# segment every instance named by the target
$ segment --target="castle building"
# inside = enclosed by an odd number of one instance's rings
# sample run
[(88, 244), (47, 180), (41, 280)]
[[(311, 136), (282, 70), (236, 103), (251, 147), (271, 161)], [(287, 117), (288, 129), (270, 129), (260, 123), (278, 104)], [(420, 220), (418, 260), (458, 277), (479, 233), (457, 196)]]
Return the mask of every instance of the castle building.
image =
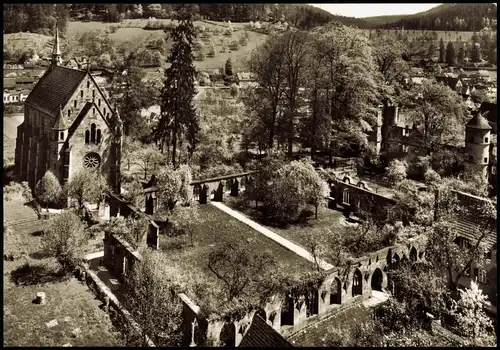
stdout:
[[(423, 135), (411, 122), (401, 115), (399, 109), (390, 99), (386, 99), (383, 104), (378, 107), (377, 126), (369, 136), (369, 140), (376, 154), (384, 155), (387, 159), (402, 158), (410, 159), (414, 157), (427, 155), (427, 151), (423, 142)], [(466, 166), (465, 170), (480, 174), (487, 178), (494, 191), (496, 190), (496, 141), (497, 137), (496, 104), (484, 102), (466, 126), (465, 141)]]
[(61, 66), (62, 60), (59, 44), (59, 35), (57, 25), (55, 35), (51, 64), (30, 93), (24, 104), (24, 122), (20, 124), (17, 130), (16, 149), (15, 154), (16, 174), (21, 181), (27, 181), (32, 189), (42, 177), (50, 169), (63, 185), (75, 174), (83, 169), (95, 170), (102, 173), (113, 190), (120, 191), (120, 161), (122, 125), (117, 111), (111, 105), (89, 70), (74, 69)]
[(479, 174), (483, 177), (488, 177), (488, 171), (490, 150), (491, 134), (492, 127), (489, 124), (487, 119), (480, 113), (476, 113), (472, 119), (466, 124), (466, 131), (465, 150), (467, 155), (466, 164), (466, 171), (470, 171)]

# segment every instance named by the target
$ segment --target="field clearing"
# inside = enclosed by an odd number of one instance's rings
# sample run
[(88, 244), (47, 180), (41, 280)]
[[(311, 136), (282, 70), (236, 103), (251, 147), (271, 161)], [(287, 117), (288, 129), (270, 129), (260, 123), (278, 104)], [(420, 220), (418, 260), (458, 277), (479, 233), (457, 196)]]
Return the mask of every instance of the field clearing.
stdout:
[(12, 51), (15, 51), (19, 49), (26, 49), (33, 48), (39, 54), (42, 52), (46, 53), (50, 53), (50, 49), (48, 46), (49, 42), (54, 38), (53, 37), (34, 33), (29, 33), (21, 32), (19, 33), (11, 33), (3, 35), (4, 41), (3, 46), (4, 50), (8, 49)]
[[(454, 41), (452, 42), (461, 41), (470, 42), (474, 31), (435, 31), (437, 35), (437, 40), (435, 40), (435, 43), (439, 43), (441, 37), (446, 44), (449, 41)], [(404, 30), (404, 32), (408, 37), (409, 41), (422, 35), (426, 33), (432, 34), (434, 31), (431, 30)], [(396, 36), (397, 33), (401, 33), (401, 29), (380, 29), (381, 33), (386, 34), (392, 35)], [(373, 33), (377, 31), (373, 29), (371, 30), (365, 30)]]

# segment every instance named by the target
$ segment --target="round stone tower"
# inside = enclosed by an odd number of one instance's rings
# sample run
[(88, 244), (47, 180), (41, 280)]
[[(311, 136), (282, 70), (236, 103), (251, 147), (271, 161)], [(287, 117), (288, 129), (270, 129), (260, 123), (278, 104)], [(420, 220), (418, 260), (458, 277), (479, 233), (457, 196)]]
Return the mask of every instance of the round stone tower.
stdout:
[(489, 161), (489, 151), (491, 135), (491, 129), (492, 129), (484, 115), (478, 112), (466, 125), (466, 137), (465, 148), (467, 157), (466, 164), (466, 171), (480, 174), (484, 177), (488, 176), (487, 172)]

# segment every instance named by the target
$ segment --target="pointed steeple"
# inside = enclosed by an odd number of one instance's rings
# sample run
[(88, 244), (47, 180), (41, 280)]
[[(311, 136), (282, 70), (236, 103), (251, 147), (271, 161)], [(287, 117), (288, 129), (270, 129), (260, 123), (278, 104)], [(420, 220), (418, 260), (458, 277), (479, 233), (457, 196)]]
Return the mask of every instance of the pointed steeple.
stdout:
[(63, 113), (63, 109), (61, 105), (60, 104), (60, 109), (54, 125), (53, 128), (55, 130), (66, 130), (67, 128), (67, 126), (65, 118)]
[(55, 35), (53, 48), (52, 53), (52, 66), (56, 66), (62, 63), (61, 51), (60, 50), (59, 40), (58, 25), (57, 21), (56, 19), (55, 31)]

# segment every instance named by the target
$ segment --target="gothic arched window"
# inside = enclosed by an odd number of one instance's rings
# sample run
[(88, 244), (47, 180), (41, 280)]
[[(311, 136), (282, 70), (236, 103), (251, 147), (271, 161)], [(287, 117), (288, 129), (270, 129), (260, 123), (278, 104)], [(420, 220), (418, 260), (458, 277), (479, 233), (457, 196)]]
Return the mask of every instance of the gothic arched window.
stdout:
[(90, 141), (91, 143), (95, 143), (96, 139), (96, 126), (93, 122), (91, 125), (90, 137)]
[(101, 130), (99, 129), (97, 129), (97, 132), (96, 143), (99, 144), (101, 140)]
[(80, 93), (81, 98), (83, 98), (84, 93), (82, 89)]
[(64, 140), (64, 132), (61, 131), (60, 134), (60, 140)]
[(91, 131), (87, 130), (85, 132), (85, 144), (89, 144), (90, 140), (90, 132)]

